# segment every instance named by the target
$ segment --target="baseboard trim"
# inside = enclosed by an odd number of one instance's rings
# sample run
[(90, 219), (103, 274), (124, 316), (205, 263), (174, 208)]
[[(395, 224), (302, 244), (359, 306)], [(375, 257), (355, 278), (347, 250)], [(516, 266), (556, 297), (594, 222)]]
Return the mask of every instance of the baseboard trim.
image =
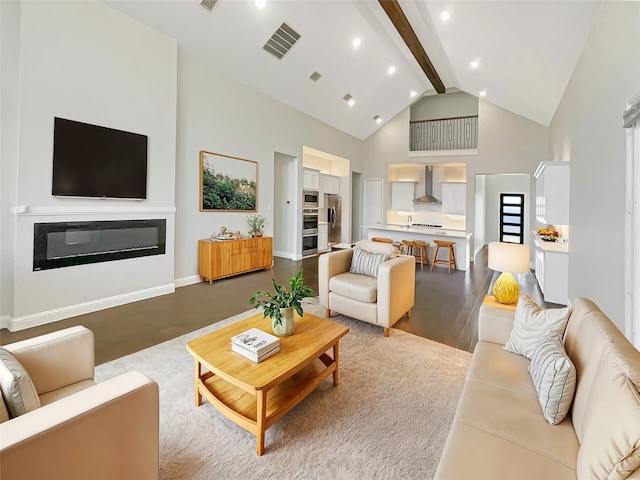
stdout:
[(291, 253), (287, 252), (279, 251), (274, 251), (273, 254), (273, 256), (282, 258), (286, 258), (292, 260), (296, 260), (295, 255)]
[(176, 290), (173, 283), (104, 298), (65, 307), (59, 308), (15, 318), (11, 320), (10, 324), (7, 328), (13, 332), (46, 324), (72, 317), (89, 313), (125, 304), (172, 293)]
[(10, 329), (10, 328), (12, 324), (13, 320), (12, 316), (8, 315), (4, 315), (0, 316), (0, 328), (3, 328)]
[(174, 284), (176, 288), (182, 287), (198, 283), (201, 283), (201, 277), (198, 275), (193, 275), (191, 276), (185, 277), (178, 279), (174, 279)]

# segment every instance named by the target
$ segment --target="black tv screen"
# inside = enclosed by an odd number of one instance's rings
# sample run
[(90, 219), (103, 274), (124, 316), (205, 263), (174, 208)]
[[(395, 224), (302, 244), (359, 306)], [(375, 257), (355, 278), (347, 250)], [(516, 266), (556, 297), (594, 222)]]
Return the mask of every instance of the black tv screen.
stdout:
[(55, 117), (54, 124), (53, 170), (52, 195), (57, 196), (90, 197), (132, 199), (147, 199), (147, 136)]

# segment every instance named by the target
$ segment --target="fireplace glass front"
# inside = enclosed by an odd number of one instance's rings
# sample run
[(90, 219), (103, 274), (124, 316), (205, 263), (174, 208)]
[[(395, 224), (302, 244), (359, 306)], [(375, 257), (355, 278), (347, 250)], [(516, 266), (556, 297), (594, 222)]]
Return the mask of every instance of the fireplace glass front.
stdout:
[(109, 221), (38, 223), (34, 224), (34, 254), (33, 271), (138, 257), (164, 254), (166, 239), (166, 219), (154, 219), (152, 220), (131, 220)]

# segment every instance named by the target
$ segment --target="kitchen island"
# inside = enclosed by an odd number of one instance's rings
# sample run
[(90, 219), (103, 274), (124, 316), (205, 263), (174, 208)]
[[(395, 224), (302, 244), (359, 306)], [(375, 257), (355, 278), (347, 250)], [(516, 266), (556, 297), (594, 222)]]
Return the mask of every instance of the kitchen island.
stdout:
[[(420, 226), (376, 225), (367, 227), (367, 238), (370, 239), (374, 237), (386, 237), (399, 242), (403, 240), (421, 240), (430, 243), (429, 253), (428, 257), (431, 264), (435, 250), (435, 245), (434, 240), (439, 240), (457, 242), (454, 248), (457, 261), (458, 270), (466, 271), (469, 267), (471, 258), (470, 251), (470, 242), (472, 234), (462, 231)], [(439, 258), (446, 258), (447, 251), (440, 251)]]

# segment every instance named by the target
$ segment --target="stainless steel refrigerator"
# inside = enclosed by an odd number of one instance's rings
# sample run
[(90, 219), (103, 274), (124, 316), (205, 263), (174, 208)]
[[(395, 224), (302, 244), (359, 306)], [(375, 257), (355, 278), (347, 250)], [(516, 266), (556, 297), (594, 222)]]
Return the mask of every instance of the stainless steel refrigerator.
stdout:
[(327, 211), (328, 233), (328, 241), (329, 245), (335, 244), (341, 242), (341, 198), (339, 195), (331, 194), (324, 194), (324, 205)]

